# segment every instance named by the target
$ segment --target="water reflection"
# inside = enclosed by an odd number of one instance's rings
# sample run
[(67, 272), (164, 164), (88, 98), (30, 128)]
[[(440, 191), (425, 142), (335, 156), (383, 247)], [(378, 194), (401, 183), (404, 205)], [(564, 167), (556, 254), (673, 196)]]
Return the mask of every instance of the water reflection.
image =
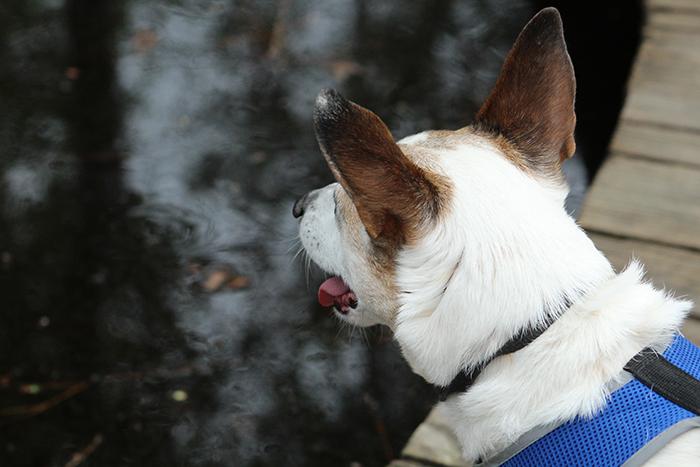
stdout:
[(305, 276), (303, 261), (294, 261), (296, 224), (289, 211), (295, 196), (331, 180), (310, 131), (312, 102), (319, 88), (335, 87), (380, 113), (399, 137), (427, 128), (454, 127), (467, 123), (496, 76), (503, 55), (531, 10), (529, 4), (498, 0), (399, 2), (262, 0), (235, 2), (190, 0), (110, 2), (45, 0), (4, 2), (0, 10), (2, 124), (0, 128), (0, 290), (3, 300), (0, 328), (0, 464), (5, 465), (68, 465), (84, 458), (92, 465), (350, 465), (381, 465), (394, 456), (433, 403), (432, 391), (407, 369), (386, 331), (372, 330), (364, 335), (339, 328), (313, 300), (317, 278)]

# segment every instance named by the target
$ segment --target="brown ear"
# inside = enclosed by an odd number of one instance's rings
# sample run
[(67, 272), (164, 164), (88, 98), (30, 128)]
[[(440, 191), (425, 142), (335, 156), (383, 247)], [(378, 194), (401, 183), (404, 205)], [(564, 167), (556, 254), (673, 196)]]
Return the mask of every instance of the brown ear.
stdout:
[(479, 111), (476, 118), (478, 126), (502, 134), (523, 154), (529, 167), (547, 173), (559, 172), (561, 162), (572, 156), (575, 150), (574, 133), (576, 119), (574, 111), (575, 79), (573, 68), (565, 43), (560, 15), (555, 8), (545, 8), (533, 17), (520, 34), (505, 61), (495, 87)]
[(439, 196), (437, 188), (427, 177), (424, 171), (406, 157), (395, 142), (389, 130), (377, 115), (345, 99), (335, 90), (324, 90), (317, 97), (314, 115), (314, 122), (317, 138), (325, 158), (336, 179), (350, 196), (368, 233), (373, 239), (398, 244), (405, 242), (420, 224), (436, 215), (439, 207)]

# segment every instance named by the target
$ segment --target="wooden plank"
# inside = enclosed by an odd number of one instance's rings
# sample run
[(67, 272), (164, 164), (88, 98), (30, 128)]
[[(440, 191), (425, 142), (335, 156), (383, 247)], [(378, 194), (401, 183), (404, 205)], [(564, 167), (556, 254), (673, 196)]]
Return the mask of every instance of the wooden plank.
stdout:
[(444, 407), (438, 404), (430, 413), (426, 419), (416, 430), (412, 435), (401, 455), (411, 459), (420, 459), (446, 466), (455, 467), (468, 467), (472, 465), (462, 458), (459, 444), (443, 412)]
[(700, 346), (700, 320), (696, 319), (688, 319), (684, 324), (682, 330), (683, 335), (695, 344)]
[(659, 29), (677, 33), (700, 34), (700, 9), (697, 14), (688, 14), (686, 10), (674, 10), (660, 9), (649, 14), (646, 26), (647, 30), (652, 29)]
[(635, 155), (674, 162), (693, 164), (700, 166), (700, 132), (689, 132), (667, 127), (662, 127), (646, 124), (621, 120), (611, 143), (611, 150), (621, 152), (631, 156)]
[(644, 27), (646, 31), (657, 28), (671, 32), (679, 32), (693, 34), (700, 34), (700, 9), (694, 10), (670, 8), (657, 8), (650, 13), (647, 17), (647, 22)]
[(679, 10), (700, 14), (700, 2), (697, 0), (647, 0), (646, 5), (650, 15), (656, 14), (659, 11), (674, 10), (679, 11)]
[(683, 166), (671, 165), (612, 155), (600, 170), (588, 194), (582, 210), (581, 224), (589, 230), (621, 236), (654, 241), (672, 245), (700, 249), (700, 170)]
[(599, 249), (604, 252), (617, 271), (624, 269), (629, 263), (632, 258), (637, 258), (643, 263), (647, 271), (647, 277), (658, 287), (662, 287), (674, 292), (678, 296), (684, 296), (692, 300), (697, 304), (691, 313), (700, 319), (700, 253), (629, 239), (621, 239), (599, 234), (590, 234), (591, 238)]
[(700, 35), (659, 31), (650, 28), (639, 52), (629, 84), (630, 91), (622, 115), (622, 119), (627, 119), (700, 130), (700, 65)]

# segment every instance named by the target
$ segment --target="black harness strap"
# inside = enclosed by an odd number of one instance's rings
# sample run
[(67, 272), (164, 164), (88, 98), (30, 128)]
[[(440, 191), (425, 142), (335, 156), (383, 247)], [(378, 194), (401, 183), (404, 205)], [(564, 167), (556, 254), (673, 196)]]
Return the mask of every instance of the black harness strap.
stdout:
[(643, 384), (656, 393), (679, 406), (700, 416), (700, 381), (694, 377), (670, 362), (662, 355), (651, 349), (644, 349), (629, 361), (624, 368)]
[[(488, 359), (470, 371), (460, 371), (447, 387), (438, 387), (437, 390), (440, 401), (444, 401), (451, 395), (455, 393), (467, 391), (474, 383), (476, 379), (487, 365), (492, 362), (495, 358), (518, 351), (530, 344), (549, 328), (558, 317), (549, 315), (541, 326), (524, 330), (519, 334), (508, 341), (494, 354)], [(570, 308), (571, 303), (568, 299), (565, 304), (565, 309)]]

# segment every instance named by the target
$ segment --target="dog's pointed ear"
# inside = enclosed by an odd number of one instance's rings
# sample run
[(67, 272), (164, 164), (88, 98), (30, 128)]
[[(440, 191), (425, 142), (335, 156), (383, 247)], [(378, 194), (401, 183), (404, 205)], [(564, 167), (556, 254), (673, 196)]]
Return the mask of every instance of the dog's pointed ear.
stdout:
[(476, 116), (477, 125), (490, 131), (500, 133), (522, 153), (529, 167), (546, 173), (559, 172), (562, 162), (573, 155), (575, 150), (574, 133), (576, 119), (574, 111), (575, 89), (575, 79), (573, 67), (565, 43), (561, 18), (556, 8), (545, 8), (533, 17), (521, 32), (507, 57), (495, 86)]
[(437, 215), (440, 195), (437, 188), (424, 171), (407, 158), (395, 142), (389, 130), (379, 117), (372, 112), (347, 100), (334, 90), (323, 90), (317, 98), (314, 113), (315, 130), (321, 150), (334, 176), (351, 198), (368, 233), (372, 239), (396, 245), (405, 242), (421, 224)]

